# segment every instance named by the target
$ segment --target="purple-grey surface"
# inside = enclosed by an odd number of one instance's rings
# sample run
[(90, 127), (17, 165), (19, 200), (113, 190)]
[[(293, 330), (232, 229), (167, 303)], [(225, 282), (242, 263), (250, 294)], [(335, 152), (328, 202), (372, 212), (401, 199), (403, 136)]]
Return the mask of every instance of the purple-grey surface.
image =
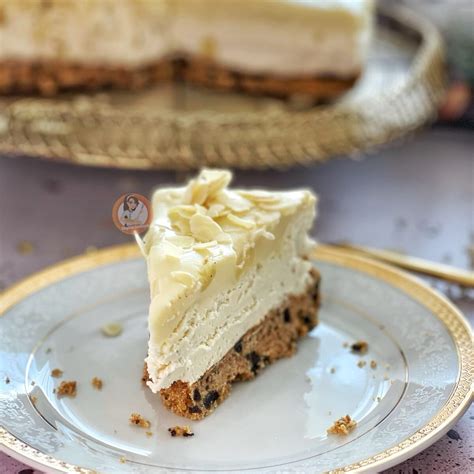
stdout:
[[(472, 264), (468, 249), (474, 245), (474, 134), (470, 131), (434, 129), (424, 132), (409, 142), (398, 144), (358, 161), (337, 160), (305, 169), (299, 168), (284, 172), (270, 171), (237, 171), (235, 181), (238, 185), (282, 188), (305, 186), (314, 188), (320, 196), (320, 212), (315, 234), (321, 242), (347, 240), (364, 245), (396, 249), (418, 256), (467, 268)], [(131, 240), (116, 229), (111, 220), (111, 209), (114, 202), (121, 194), (132, 191), (148, 195), (157, 184), (183, 182), (189, 175), (182, 173), (150, 171), (129, 171), (83, 168), (25, 158), (0, 158), (0, 291), (22, 277), (67, 257), (82, 253), (89, 247), (101, 247)], [(473, 429), (474, 411), (472, 407), (451, 431), (431, 447), (400, 465), (390, 469), (387, 473), (474, 472)], [(471, 320), (474, 316), (474, 301), (458, 293), (457, 288), (442, 286)], [(26, 466), (0, 453), (0, 474), (32, 471)]]

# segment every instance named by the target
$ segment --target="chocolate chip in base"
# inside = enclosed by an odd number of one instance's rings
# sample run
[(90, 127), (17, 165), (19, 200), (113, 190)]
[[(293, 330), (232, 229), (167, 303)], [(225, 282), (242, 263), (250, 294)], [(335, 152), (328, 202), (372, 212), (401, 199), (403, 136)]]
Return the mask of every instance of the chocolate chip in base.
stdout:
[(283, 315), (283, 318), (285, 323), (289, 323), (291, 320), (291, 314), (289, 308), (285, 308)]
[(191, 413), (194, 414), (198, 414), (202, 412), (202, 410), (197, 406), (190, 406), (188, 410), (190, 414)]
[(259, 354), (254, 351), (253, 351), (246, 356), (249, 361), (250, 361), (251, 365), (251, 369), (254, 374), (258, 371), (261, 358)]
[(201, 400), (201, 394), (200, 392), (196, 387), (193, 392), (193, 400), (197, 402)]
[(240, 340), (234, 345), (234, 349), (237, 353), (241, 353), (243, 348), (242, 347), (242, 341)]
[(219, 398), (219, 394), (216, 390), (212, 390), (206, 395), (203, 401), (204, 407), (207, 409), (209, 409), (214, 402)]

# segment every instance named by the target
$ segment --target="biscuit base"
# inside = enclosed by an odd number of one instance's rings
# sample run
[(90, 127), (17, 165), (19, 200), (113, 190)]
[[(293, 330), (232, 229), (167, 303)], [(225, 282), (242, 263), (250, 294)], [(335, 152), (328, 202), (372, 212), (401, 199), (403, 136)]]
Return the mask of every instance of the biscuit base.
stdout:
[(20, 93), (38, 93), (49, 97), (63, 91), (93, 91), (107, 89), (137, 90), (156, 83), (174, 81), (183, 81), (205, 87), (225, 91), (245, 92), (250, 94), (272, 96), (284, 98), (295, 95), (309, 96), (315, 100), (332, 100), (352, 87), (360, 74), (355, 74), (350, 77), (311, 76), (303, 77), (284, 77), (261, 74), (252, 74), (234, 71), (209, 60), (199, 58), (185, 59), (168, 58), (143, 67), (131, 68), (113, 66), (76, 64), (63, 61), (52, 61), (32, 62), (11, 60), (0, 62), (0, 94)]
[[(160, 390), (160, 396), (164, 405), (176, 414), (194, 420), (199, 420), (209, 415), (228, 397), (233, 383), (238, 381), (251, 380), (266, 366), (281, 358), (292, 356), (296, 351), (298, 339), (304, 336), (316, 326), (319, 303), (319, 285), (320, 277), (316, 270), (311, 270), (312, 281), (306, 292), (301, 294), (288, 296), (284, 303), (269, 312), (261, 322), (246, 332), (243, 336), (223, 358), (206, 372), (199, 380), (192, 384), (181, 381), (176, 381), (168, 388)], [(144, 374), (142, 379), (144, 383), (149, 379), (145, 364)]]

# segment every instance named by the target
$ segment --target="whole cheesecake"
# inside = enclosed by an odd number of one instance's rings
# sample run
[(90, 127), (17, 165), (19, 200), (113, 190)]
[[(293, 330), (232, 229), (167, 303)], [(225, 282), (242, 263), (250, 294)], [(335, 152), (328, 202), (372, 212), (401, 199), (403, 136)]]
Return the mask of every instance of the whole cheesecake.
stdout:
[(147, 262), (151, 296), (149, 315), (149, 343), (143, 380), (154, 393), (159, 393), (164, 404), (179, 415), (198, 420), (211, 413), (229, 394), (234, 381), (253, 379), (264, 367), (278, 359), (294, 354), (298, 340), (316, 326), (319, 301), (319, 275), (309, 258), (315, 242), (307, 235), (315, 216), (316, 197), (308, 190), (276, 192), (227, 188), (232, 174), (221, 170), (205, 170), (185, 187), (160, 189), (153, 196), (154, 221), (143, 241), (138, 240)]
[(323, 99), (333, 98), (350, 88), (362, 71), (372, 28), (373, 0), (79, 0), (0, 0), (0, 93), (34, 92), (53, 94), (61, 90), (113, 87), (131, 89), (166, 80), (183, 80), (217, 89), (236, 90), (286, 97), (297, 93)]

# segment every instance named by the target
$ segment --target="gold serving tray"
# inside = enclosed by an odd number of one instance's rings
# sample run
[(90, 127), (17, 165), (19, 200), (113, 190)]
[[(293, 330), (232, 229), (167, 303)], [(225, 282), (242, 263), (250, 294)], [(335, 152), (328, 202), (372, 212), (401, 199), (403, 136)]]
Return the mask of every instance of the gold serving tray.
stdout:
[(444, 91), (444, 69), (442, 39), (433, 25), (410, 10), (400, 6), (378, 11), (376, 33), (366, 70), (355, 88), (338, 101), (329, 105), (309, 106), (300, 100), (289, 101), (210, 91), (181, 84), (164, 84), (139, 92), (110, 92), (92, 95), (62, 95), (52, 99), (32, 97), (5, 97), (0, 100), (0, 153), (17, 156), (28, 155), (85, 165), (137, 169), (189, 169), (204, 166), (227, 166), (239, 168), (279, 168), (325, 160), (342, 155), (354, 156), (409, 134), (434, 118)]

